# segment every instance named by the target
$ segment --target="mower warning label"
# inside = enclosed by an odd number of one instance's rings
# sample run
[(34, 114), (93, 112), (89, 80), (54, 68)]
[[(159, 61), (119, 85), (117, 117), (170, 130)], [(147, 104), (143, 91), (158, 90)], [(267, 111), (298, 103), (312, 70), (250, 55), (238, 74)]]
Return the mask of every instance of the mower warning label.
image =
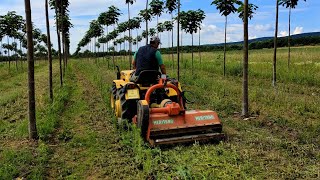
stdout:
[(195, 120), (198, 121), (208, 120), (212, 120), (215, 119), (213, 115), (208, 115), (204, 116), (195, 116)]
[(156, 125), (170, 124), (173, 124), (174, 122), (174, 120), (173, 119), (170, 119), (166, 120), (157, 120), (153, 121), (153, 124)]

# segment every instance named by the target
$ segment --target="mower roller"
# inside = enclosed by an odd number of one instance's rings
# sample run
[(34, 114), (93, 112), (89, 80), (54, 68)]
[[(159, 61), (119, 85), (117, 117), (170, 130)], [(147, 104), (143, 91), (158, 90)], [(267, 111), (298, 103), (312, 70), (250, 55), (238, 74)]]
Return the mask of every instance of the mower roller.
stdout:
[(111, 92), (111, 105), (119, 121), (127, 120), (137, 125), (137, 127), (141, 129), (141, 135), (145, 141), (148, 141), (152, 146), (157, 145), (177, 143), (184, 142), (208, 140), (212, 139), (216, 140), (220, 140), (224, 138), (224, 134), (222, 133), (222, 124), (216, 112), (209, 110), (186, 110), (186, 99), (182, 90), (179, 82), (174, 79), (167, 79), (161, 75), (158, 71), (142, 71), (135, 82), (129, 82), (130, 76), (135, 72), (131, 70), (121, 71), (121, 73), (118, 68), (117, 79), (113, 81), (113, 86)]

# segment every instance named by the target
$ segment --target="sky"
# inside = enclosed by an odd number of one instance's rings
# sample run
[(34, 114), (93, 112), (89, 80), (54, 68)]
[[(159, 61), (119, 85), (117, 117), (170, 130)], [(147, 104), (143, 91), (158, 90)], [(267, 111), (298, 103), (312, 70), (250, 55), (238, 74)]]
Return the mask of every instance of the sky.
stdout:
[[(122, 14), (120, 18), (120, 22), (128, 21), (128, 10), (124, 0), (69, 0), (70, 4), (70, 17), (73, 27), (70, 31), (71, 49), (71, 54), (75, 51), (78, 43), (82, 38), (89, 27), (89, 22), (96, 19), (101, 12), (107, 11), (108, 7), (112, 5), (116, 6), (121, 10)], [(213, 5), (210, 5), (213, 0), (181, 0), (182, 5), (181, 10), (184, 11), (201, 9), (205, 11), (206, 17), (202, 24), (202, 29), (200, 33), (201, 37), (201, 44), (224, 43), (224, 31), (225, 19)], [(297, 7), (292, 10), (291, 23), (291, 34), (297, 34), (309, 32), (320, 32), (320, 27), (319, 19), (320, 15), (320, 0), (310, 0), (304, 1), (300, 0)], [(275, 0), (249, 0), (249, 3), (253, 3), (259, 7), (255, 13), (253, 18), (249, 21), (249, 38), (252, 39), (261, 37), (274, 36), (275, 16)], [(243, 41), (243, 24), (236, 14), (228, 16), (227, 42)], [(44, 33), (46, 33), (44, 0), (31, 0), (32, 12), (32, 20), (36, 26)], [(15, 11), (19, 14), (25, 17), (24, 5), (24, 1), (20, 0), (0, 0), (0, 14), (3, 15), (10, 11)], [(284, 36), (288, 35), (288, 9), (280, 6), (279, 13), (279, 36)], [(54, 21), (54, 11), (50, 9), (50, 32), (55, 49), (57, 49), (57, 40)], [(131, 7), (131, 17), (138, 16), (139, 11), (145, 8), (145, 0), (137, 0)], [(162, 42), (162, 47), (167, 47), (169, 43), (168, 33), (164, 32), (159, 35)], [(191, 44), (191, 35), (183, 33), (183, 45), (187, 45)], [(171, 16), (165, 12), (159, 19), (159, 22), (170, 20)], [(148, 27), (156, 27), (156, 19), (155, 17)], [(195, 35), (194, 43), (198, 45), (198, 34)], [(141, 34), (142, 30), (136, 31), (132, 31), (134, 36), (138, 33)], [(114, 27), (109, 27), (110, 32)], [(141, 27), (145, 27), (144, 22)], [(176, 44), (176, 38), (173, 43)], [(135, 45), (132, 50), (135, 50)]]

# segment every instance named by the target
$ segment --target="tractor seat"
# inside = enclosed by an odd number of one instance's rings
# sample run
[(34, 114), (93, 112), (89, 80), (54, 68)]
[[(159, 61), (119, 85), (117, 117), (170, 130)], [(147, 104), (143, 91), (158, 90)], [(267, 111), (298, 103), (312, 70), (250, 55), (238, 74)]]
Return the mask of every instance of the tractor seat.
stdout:
[(145, 70), (141, 71), (137, 79), (136, 79), (135, 83), (140, 84), (156, 84), (158, 79), (160, 78), (158, 77), (162, 75), (161, 74), (159, 71), (151, 70)]

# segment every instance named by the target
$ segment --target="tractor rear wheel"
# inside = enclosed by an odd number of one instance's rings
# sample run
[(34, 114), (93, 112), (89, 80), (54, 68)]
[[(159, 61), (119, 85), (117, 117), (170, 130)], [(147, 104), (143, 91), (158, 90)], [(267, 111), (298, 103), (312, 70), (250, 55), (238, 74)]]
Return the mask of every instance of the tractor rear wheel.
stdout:
[(136, 100), (127, 100), (125, 96), (125, 89), (120, 89), (119, 96), (121, 107), (121, 119), (128, 119), (130, 123), (132, 122), (132, 118), (136, 115)]
[(145, 141), (146, 139), (147, 131), (148, 131), (150, 111), (149, 113), (149, 107), (146, 103), (146, 105), (143, 105), (143, 100), (139, 100), (137, 104), (137, 127), (141, 129), (141, 135)]
[(115, 84), (113, 84), (111, 89), (110, 92), (110, 104), (113, 111), (115, 111), (115, 105), (116, 97), (117, 89)]

